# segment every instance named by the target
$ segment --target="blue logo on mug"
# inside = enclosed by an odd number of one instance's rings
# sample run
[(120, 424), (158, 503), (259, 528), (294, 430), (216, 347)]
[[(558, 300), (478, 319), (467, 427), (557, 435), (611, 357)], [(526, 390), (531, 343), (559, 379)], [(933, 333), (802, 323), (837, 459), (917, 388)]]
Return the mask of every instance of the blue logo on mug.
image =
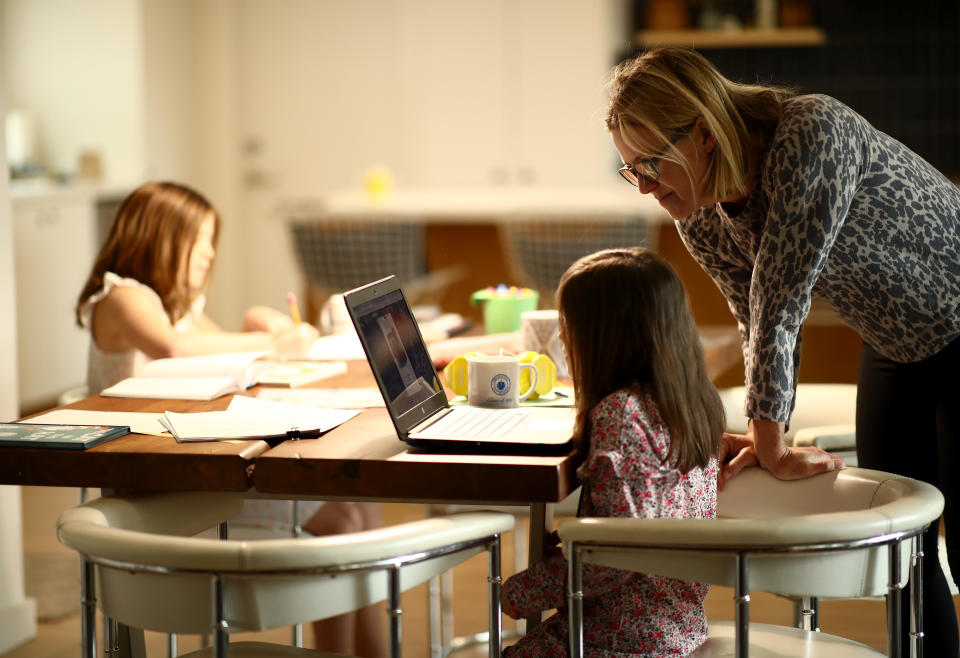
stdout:
[(494, 393), (499, 396), (507, 395), (511, 388), (511, 382), (509, 377), (503, 374), (496, 374), (491, 380), (491, 388)]

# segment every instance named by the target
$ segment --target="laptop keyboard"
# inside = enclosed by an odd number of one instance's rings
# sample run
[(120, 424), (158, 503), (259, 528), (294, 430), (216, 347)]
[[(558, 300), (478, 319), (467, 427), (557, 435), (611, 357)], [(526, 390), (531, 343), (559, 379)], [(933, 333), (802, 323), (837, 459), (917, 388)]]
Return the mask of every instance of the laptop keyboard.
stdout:
[(417, 434), (423, 437), (458, 437), (482, 439), (493, 439), (502, 438), (532, 413), (530, 409), (489, 409), (472, 407), (459, 413), (449, 413)]

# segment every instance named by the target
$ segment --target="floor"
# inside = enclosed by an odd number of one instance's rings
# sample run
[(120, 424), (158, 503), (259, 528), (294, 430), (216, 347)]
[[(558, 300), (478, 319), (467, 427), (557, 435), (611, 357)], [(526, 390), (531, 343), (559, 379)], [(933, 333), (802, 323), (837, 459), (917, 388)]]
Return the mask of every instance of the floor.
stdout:
[[(38, 634), (35, 639), (5, 654), (3, 658), (71, 658), (80, 655), (80, 623), (75, 602), (79, 592), (77, 579), (60, 579), (56, 592), (44, 591), (42, 578), (36, 577), (36, 568), (28, 580), (28, 595), (35, 596), (49, 618), (38, 621)], [(78, 502), (78, 490), (37, 487), (23, 487), (25, 561), (48, 575), (57, 571), (78, 574), (76, 557), (57, 542), (54, 532), (55, 521), (61, 510)], [(885, 650), (885, 623), (884, 606), (881, 601), (825, 601), (821, 603), (822, 631), (850, 638), (881, 650)], [(486, 558), (480, 554), (454, 570), (454, 607), (455, 633), (459, 636), (484, 630), (486, 626)], [(429, 656), (426, 585), (405, 592), (403, 599), (403, 655), (415, 658)], [(772, 595), (757, 593), (752, 596), (750, 614), (753, 621), (788, 625), (792, 623), (792, 602)], [(732, 590), (716, 587), (707, 598), (707, 613), (710, 620), (733, 619)], [(392, 524), (422, 518), (425, 513), (424, 505), (406, 504), (386, 504), (384, 511), (386, 522)], [(166, 656), (166, 635), (148, 632), (146, 637), (148, 656)], [(512, 532), (504, 538), (502, 562), (505, 577), (514, 571)], [(276, 629), (257, 635), (258, 639), (285, 643), (290, 637), (290, 629)], [(179, 640), (179, 651), (193, 650), (201, 646), (199, 636), (181, 636)], [(455, 652), (455, 656), (471, 658), (487, 655), (484, 646)], [(304, 628), (305, 646), (311, 646), (312, 638), (310, 628)], [(513, 621), (505, 618), (504, 629), (513, 628)], [(954, 597), (954, 606), (960, 608), (958, 597)]]

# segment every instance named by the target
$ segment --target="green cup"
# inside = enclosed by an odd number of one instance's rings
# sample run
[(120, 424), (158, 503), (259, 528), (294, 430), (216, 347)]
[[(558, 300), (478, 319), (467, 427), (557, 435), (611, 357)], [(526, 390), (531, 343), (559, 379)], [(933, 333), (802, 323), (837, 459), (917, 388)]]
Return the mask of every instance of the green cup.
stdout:
[(521, 330), (521, 314), (526, 311), (536, 310), (538, 305), (539, 293), (534, 290), (523, 288), (512, 294), (508, 293), (504, 294), (492, 289), (478, 290), (471, 295), (471, 301), (473, 305), (482, 304), (485, 332), (489, 334), (514, 332)]

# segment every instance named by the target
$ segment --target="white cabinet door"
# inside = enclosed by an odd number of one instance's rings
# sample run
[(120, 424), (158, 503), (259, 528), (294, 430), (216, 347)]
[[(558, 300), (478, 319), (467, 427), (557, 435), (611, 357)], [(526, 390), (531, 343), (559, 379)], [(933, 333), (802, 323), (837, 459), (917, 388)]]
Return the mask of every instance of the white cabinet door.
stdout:
[(512, 2), (508, 1), (512, 16), (507, 30), (509, 119), (505, 124), (513, 179), (517, 184), (553, 187), (603, 185), (611, 180), (611, 166), (619, 160), (603, 122), (607, 98), (606, 84), (619, 48), (626, 42), (627, 26), (618, 20), (619, 0), (524, 0)]
[(88, 335), (75, 324), (74, 307), (95, 256), (96, 242), (96, 221), (93, 202), (86, 197), (22, 198), (13, 200), (13, 222), (18, 344), (19, 395), (21, 411), (28, 412), (52, 405), (61, 392), (86, 382)]
[(408, 155), (419, 159), (417, 170), (423, 186), (583, 186), (610, 181), (607, 165), (615, 153), (602, 124), (606, 77), (614, 62), (620, 29), (614, 17), (619, 0), (494, 0), (483, 2), (407, 0), (408, 19), (401, 33), (405, 97), (406, 134), (413, 137)]

